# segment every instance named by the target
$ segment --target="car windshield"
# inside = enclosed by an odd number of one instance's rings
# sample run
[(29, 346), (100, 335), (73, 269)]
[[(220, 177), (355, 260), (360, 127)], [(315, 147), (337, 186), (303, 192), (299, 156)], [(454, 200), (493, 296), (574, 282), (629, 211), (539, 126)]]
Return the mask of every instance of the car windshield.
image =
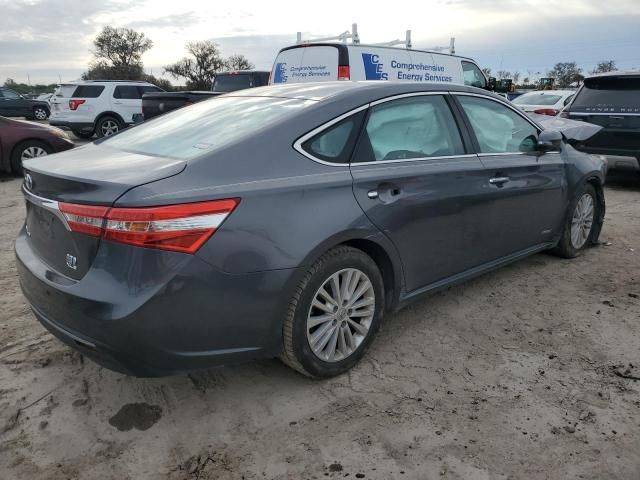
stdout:
[(573, 102), (573, 107), (613, 106), (614, 107), (640, 107), (640, 77), (598, 77), (585, 80), (584, 86)]
[(561, 95), (553, 94), (541, 93), (532, 93), (524, 94), (512, 100), (512, 103), (519, 105), (553, 105), (560, 101), (562, 97)]
[(226, 75), (218, 75), (214, 81), (212, 90), (216, 92), (230, 92), (253, 87), (253, 84), (251, 75), (245, 74), (230, 74)]
[(226, 145), (289, 116), (316, 102), (311, 100), (265, 97), (239, 97), (223, 96), (195, 104), (169, 113), (125, 131), (103, 142), (105, 146), (136, 153), (176, 158), (186, 160), (191, 159)]

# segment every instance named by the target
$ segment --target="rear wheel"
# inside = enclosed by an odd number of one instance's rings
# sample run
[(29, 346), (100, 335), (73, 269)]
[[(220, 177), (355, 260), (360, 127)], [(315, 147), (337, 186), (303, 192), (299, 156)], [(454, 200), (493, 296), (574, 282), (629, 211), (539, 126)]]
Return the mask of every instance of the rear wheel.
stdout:
[(596, 240), (597, 230), (594, 225), (599, 216), (599, 206), (596, 191), (592, 184), (586, 184), (578, 190), (572, 202), (570, 212), (565, 223), (560, 241), (553, 251), (560, 256), (564, 258), (573, 258), (579, 255), (586, 248)]
[(361, 359), (380, 326), (384, 309), (384, 290), (382, 277), (376, 263), (360, 250), (345, 246), (332, 249), (320, 258), (309, 270), (293, 296), (283, 330), (283, 351), (281, 358), (287, 365), (308, 376), (315, 377), (328, 377), (340, 374), (350, 369)]
[(72, 133), (77, 137), (83, 139), (89, 139), (93, 137), (94, 133), (94, 131), (86, 132), (81, 130), (73, 129), (72, 128)]
[(40, 141), (30, 140), (17, 145), (13, 150), (11, 158), (11, 163), (12, 171), (16, 174), (22, 174), (23, 170), (22, 164), (24, 160), (26, 160), (50, 154), (52, 150), (50, 146)]
[(123, 128), (119, 120), (114, 117), (110, 116), (106, 116), (101, 118), (98, 122), (96, 126), (96, 133), (99, 138), (105, 137), (113, 135), (117, 133)]

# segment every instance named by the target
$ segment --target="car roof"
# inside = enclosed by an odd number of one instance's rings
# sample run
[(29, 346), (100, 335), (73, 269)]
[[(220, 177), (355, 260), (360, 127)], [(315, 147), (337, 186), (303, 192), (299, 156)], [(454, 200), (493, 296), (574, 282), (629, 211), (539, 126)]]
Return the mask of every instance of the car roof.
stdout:
[(321, 101), (331, 98), (350, 95), (361, 96), (363, 102), (369, 99), (380, 98), (388, 96), (419, 92), (455, 91), (473, 93), (502, 98), (492, 93), (478, 88), (447, 83), (428, 83), (384, 81), (375, 80), (371, 81), (347, 81), (313, 82), (290, 84), (280, 84), (237, 91), (224, 96), (252, 96), (292, 98)]
[(590, 75), (585, 77), (585, 79), (599, 78), (604, 77), (640, 77), (640, 71), (636, 70), (630, 71), (617, 71), (607, 72)]
[(531, 94), (551, 94), (555, 95), (560, 94), (572, 94), (576, 93), (576, 89), (557, 89), (553, 90), (533, 90), (526, 92), (519, 92), (524, 95)]
[(364, 44), (360, 43), (354, 44), (348, 44), (332, 41), (307, 41), (305, 42), (288, 46), (281, 49), (279, 53), (288, 50), (299, 48), (319, 46), (329, 46), (341, 48), (389, 49), (395, 51), (405, 51), (422, 53), (433, 54), (457, 58), (470, 61), (476, 63), (472, 58), (444, 52), (440, 51), (416, 48), (403, 48), (387, 45)]

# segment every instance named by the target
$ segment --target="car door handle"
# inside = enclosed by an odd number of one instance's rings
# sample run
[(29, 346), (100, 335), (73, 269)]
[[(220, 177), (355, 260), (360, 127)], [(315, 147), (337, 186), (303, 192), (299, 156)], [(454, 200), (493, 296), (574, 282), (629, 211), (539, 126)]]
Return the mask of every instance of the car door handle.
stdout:
[(509, 182), (509, 177), (493, 177), (495, 178), (491, 178), (489, 181), (490, 184), (495, 185), (501, 186), (505, 183)]
[(113, 103), (118, 105), (122, 104), (122, 102), (113, 102)]
[(373, 199), (377, 199), (379, 196), (379, 194), (377, 190), (370, 190), (367, 194), (368, 198)]

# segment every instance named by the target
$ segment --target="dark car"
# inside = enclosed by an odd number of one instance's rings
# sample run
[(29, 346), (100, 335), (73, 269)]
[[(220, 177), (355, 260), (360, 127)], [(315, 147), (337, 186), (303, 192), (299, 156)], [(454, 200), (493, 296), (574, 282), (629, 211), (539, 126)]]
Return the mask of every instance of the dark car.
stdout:
[(603, 162), (574, 150), (559, 131), (546, 130), (496, 95), (476, 88), (452, 85), (384, 82), (325, 82), (275, 86), (238, 92), (180, 109), (107, 139), (66, 153), (53, 163), (37, 159), (27, 162), (23, 191), (28, 205), (26, 222), (15, 244), (21, 287), (38, 320), (58, 338), (109, 368), (137, 375), (160, 375), (261, 357), (278, 356), (298, 371), (311, 376), (334, 376), (354, 366), (371, 342), (384, 317), (413, 300), (540, 251), (552, 249), (563, 257), (574, 257), (598, 238), (604, 217)]
[(270, 72), (269, 71), (249, 70), (238, 70), (234, 71), (222, 72), (215, 75), (212, 84), (212, 92), (221, 93), (227, 93), (250, 88), (254, 88), (268, 85)]
[(249, 88), (254, 88), (267, 85), (270, 72), (266, 71), (246, 70), (240, 71), (219, 72), (214, 78), (211, 91), (190, 91), (168, 92), (149, 92), (144, 94), (142, 98), (142, 120), (148, 120), (173, 110), (215, 97), (223, 94)]
[(152, 92), (144, 93), (142, 97), (142, 112), (141, 121), (150, 119), (182, 107), (194, 104), (207, 99), (221, 95), (221, 93), (208, 91), (180, 91), (178, 92)]
[(584, 152), (606, 156), (608, 163), (608, 168), (638, 172), (640, 171), (640, 72), (612, 72), (586, 78), (570, 104), (564, 108), (560, 115), (565, 118), (580, 120), (604, 127), (599, 133), (575, 147)]
[(73, 148), (74, 144), (63, 130), (56, 128), (25, 121), (21, 121), (0, 117), (0, 170), (18, 174), (22, 172), (22, 162), (29, 159), (67, 150)]
[(19, 94), (10, 88), (0, 87), (0, 116), (9, 117), (26, 117), (27, 119), (46, 120), (50, 114), (49, 104), (45, 101), (31, 99)]

